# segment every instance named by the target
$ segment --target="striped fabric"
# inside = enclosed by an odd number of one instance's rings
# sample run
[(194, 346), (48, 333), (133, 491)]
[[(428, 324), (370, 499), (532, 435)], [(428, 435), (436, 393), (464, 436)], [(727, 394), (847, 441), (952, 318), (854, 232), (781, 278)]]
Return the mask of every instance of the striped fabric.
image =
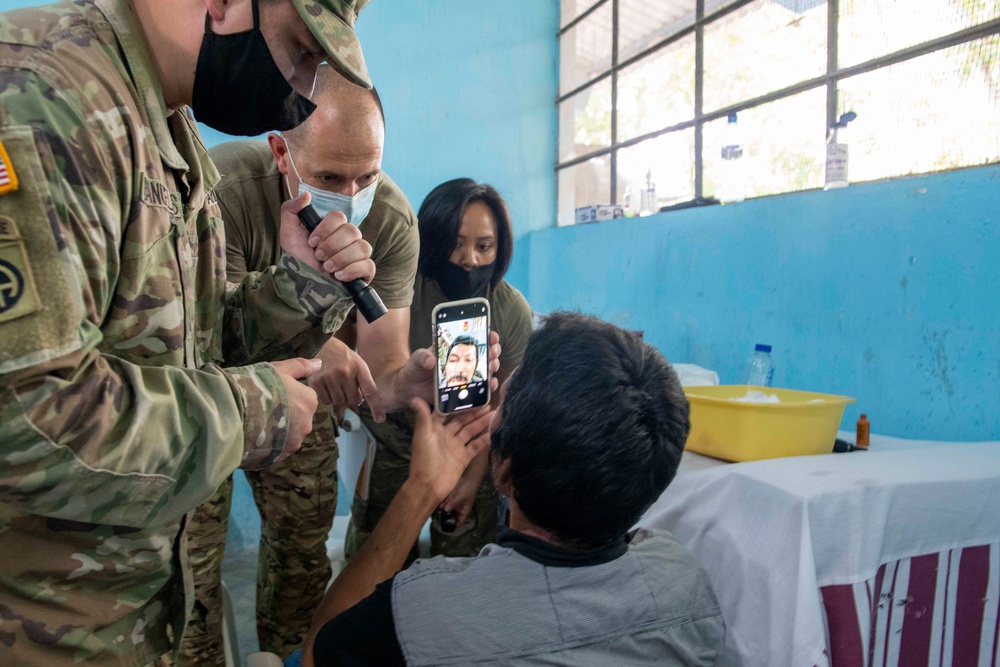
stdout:
[(890, 666), (911, 667), (998, 667), (1000, 663), (1000, 541), (989, 544), (962, 548), (890, 562), (881, 566), (872, 579), (852, 585), (833, 585), (820, 588), (830, 637), (829, 658), (833, 667), (875, 667)]
[(873, 448), (865, 454), (800, 457), (733, 464), (702, 462), (684, 469), (641, 521), (643, 526), (668, 528), (694, 553), (710, 576), (728, 625), (727, 647), (745, 667), (805, 667), (898, 665), (905, 666), (939, 665), (1000, 667), (997, 651), (998, 638), (1000, 514), (996, 509), (1000, 491), (1000, 443), (950, 443), (873, 437)]

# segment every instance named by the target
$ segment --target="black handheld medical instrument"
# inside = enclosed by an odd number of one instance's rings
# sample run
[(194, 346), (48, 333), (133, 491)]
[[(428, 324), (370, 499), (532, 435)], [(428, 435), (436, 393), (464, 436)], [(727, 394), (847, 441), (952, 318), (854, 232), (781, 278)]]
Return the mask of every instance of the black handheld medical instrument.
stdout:
[(457, 529), (457, 511), (454, 510), (448, 511), (441, 510), (441, 526), (442, 532), (451, 533)]
[[(343, 283), (350, 294), (358, 310), (364, 317), (368, 323), (372, 323), (386, 313), (387, 309), (376, 291), (360, 277), (351, 281)], [(303, 225), (311, 234), (321, 222), (321, 217), (312, 205), (307, 205), (298, 212), (298, 216)]]

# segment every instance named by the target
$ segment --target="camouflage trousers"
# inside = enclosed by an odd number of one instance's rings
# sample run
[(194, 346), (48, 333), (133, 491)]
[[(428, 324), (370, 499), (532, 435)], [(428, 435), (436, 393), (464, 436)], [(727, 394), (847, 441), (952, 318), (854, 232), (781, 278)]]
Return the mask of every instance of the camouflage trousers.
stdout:
[[(370, 480), (369, 498), (365, 501), (356, 492), (352, 506), (352, 515), (345, 543), (345, 554), (348, 559), (354, 555), (374, 529), (394, 497), (408, 477), (410, 461), (382, 444), (378, 442)], [(451, 533), (441, 530), (440, 512), (434, 512), (431, 523), (431, 556), (442, 555), (457, 557), (474, 556), (487, 544), (494, 541), (498, 527), (497, 506), (497, 494), (488, 473), (478, 492), (471, 514), (464, 524)], [(414, 543), (406, 561), (406, 567), (419, 557), (418, 545)]]
[[(332, 574), (326, 544), (336, 510), (337, 492), (336, 466), (338, 457), (333, 420), (329, 410), (320, 408), (312, 431), (295, 455), (266, 469), (246, 472), (262, 522), (256, 596), (257, 631), (261, 649), (284, 657), (300, 647)], [(194, 579), (195, 604), (180, 647), (179, 665), (186, 667), (225, 667), (222, 630), (221, 573), (232, 493), (232, 477), (213, 496), (189, 515), (188, 547)]]

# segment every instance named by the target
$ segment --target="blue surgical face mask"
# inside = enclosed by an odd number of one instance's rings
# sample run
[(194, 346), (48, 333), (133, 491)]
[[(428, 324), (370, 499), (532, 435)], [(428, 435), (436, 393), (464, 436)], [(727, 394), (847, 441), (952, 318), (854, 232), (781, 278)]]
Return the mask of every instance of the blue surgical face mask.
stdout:
[(334, 210), (343, 212), (349, 223), (358, 226), (363, 222), (370, 212), (378, 182), (378, 177), (368, 186), (359, 191), (352, 197), (320, 189), (305, 183), (299, 174), (289, 150), (289, 161), (299, 181), (299, 195), (303, 191), (309, 192), (311, 196), (311, 204), (322, 218)]

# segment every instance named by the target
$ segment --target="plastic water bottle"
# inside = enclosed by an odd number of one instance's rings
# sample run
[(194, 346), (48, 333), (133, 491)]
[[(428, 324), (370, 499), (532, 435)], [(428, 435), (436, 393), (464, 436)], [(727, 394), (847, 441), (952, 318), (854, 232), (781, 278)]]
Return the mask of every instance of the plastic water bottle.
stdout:
[(757, 386), (769, 387), (773, 386), (774, 363), (771, 356), (772, 346), (763, 344), (756, 344), (753, 356), (748, 360), (744, 384), (748, 385)]
[(828, 135), (826, 148), (825, 181), (824, 189), (827, 190), (846, 187), (849, 183), (848, 176), (848, 145), (844, 138), (845, 131), (849, 123), (858, 116), (853, 112), (848, 112), (840, 116), (839, 120), (831, 126)]
[(623, 214), (625, 218), (631, 218), (635, 216), (636, 212), (632, 205), (633, 199), (631, 185), (626, 185), (623, 200)]
[(725, 129), (721, 155), (723, 161), (720, 187), (716, 197), (724, 204), (739, 202), (745, 200), (746, 183), (745, 162), (743, 158), (744, 149), (741, 135), (738, 125), (736, 112), (728, 115), (728, 123)]
[(652, 180), (651, 168), (646, 175), (646, 186), (641, 192), (641, 205), (640, 216), (646, 216), (658, 212), (656, 189), (655, 184)]

